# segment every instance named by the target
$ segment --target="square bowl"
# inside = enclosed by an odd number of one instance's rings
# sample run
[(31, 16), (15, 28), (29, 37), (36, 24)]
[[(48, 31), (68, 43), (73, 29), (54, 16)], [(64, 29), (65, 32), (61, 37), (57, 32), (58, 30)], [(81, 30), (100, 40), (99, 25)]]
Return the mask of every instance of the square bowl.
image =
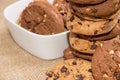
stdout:
[[(5, 8), (4, 12), (5, 20), (5, 24), (7, 24), (9, 30), (12, 36), (16, 43), (20, 45), (21, 47), (35, 56), (36, 56), (42, 59), (49, 60), (58, 58), (63, 56), (63, 53), (64, 49), (68, 47), (68, 37), (67, 39), (69, 31), (67, 31), (60, 33), (52, 35), (40, 35), (30, 32), (27, 30), (23, 28), (19, 25), (16, 23), (19, 17), (23, 10), (27, 7), (30, 2), (32, 2), (32, 0), (21, 0), (19, 1), (18, 1), (12, 4), (6, 8)], [(53, 0), (48, 0), (52, 5)]]

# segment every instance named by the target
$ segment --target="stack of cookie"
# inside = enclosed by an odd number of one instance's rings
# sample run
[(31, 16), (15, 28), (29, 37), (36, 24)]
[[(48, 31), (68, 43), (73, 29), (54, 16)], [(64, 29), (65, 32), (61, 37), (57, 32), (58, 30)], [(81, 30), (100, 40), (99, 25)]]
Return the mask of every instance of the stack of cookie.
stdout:
[(120, 26), (118, 25), (119, 21), (120, 7), (120, 0), (69, 0), (71, 11), (67, 13), (67, 27), (70, 31), (69, 37), (70, 49), (71, 52), (73, 56), (81, 57), (81, 55), (88, 56), (92, 56), (92, 55), (97, 47), (103, 41), (109, 40), (115, 37), (120, 34)]
[[(69, 35), (69, 39), (70, 47), (64, 50), (64, 58), (69, 60), (65, 60), (55, 66), (47, 71), (46, 73), (47, 77), (46, 80), (120, 80), (120, 35), (120, 25), (120, 0), (69, 0), (71, 11), (69, 12), (67, 12), (67, 19), (66, 23), (67, 27), (70, 31)], [(87, 61), (87, 60), (93, 60), (91, 61)], [(117, 38), (115, 37), (118, 36)], [(75, 58), (78, 57), (80, 58)], [(86, 60), (83, 59), (88, 59)], [(94, 56), (93, 54), (94, 52)]]
[(46, 73), (47, 77), (46, 80), (120, 80), (120, 38), (118, 37), (107, 41), (105, 41), (98, 46), (92, 59), (92, 62), (78, 58), (76, 60), (75, 58), (73, 59), (66, 60), (59, 63), (52, 68), (47, 71)]

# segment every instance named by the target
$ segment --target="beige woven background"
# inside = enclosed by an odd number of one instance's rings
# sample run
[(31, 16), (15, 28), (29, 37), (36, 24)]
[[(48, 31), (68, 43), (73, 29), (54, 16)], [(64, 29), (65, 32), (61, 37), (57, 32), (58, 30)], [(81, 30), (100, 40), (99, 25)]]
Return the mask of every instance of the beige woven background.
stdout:
[(4, 18), (3, 13), (4, 8), (12, 3), (16, 1), (17, 0), (0, 0), (0, 80), (45, 80), (45, 76), (44, 74), (46, 70), (62, 60), (63, 59), (60, 59), (49, 61), (42, 60), (34, 56), (33, 56), (29, 53), (17, 45), (13, 39), (12, 38), (7, 27), (8, 26), (5, 26)]

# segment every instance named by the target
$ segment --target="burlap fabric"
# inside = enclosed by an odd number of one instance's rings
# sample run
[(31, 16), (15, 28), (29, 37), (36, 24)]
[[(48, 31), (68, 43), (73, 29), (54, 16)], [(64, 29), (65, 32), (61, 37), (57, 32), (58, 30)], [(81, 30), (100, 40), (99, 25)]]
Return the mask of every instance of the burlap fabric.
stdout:
[(16, 1), (17, 0), (0, 0), (0, 80), (45, 80), (45, 76), (44, 74), (46, 70), (62, 60), (62, 59), (53, 60), (49, 61), (43, 60), (31, 55), (31, 54), (26, 51), (20, 47), (20, 46), (16, 44), (14, 40), (12, 38), (6, 25), (5, 25), (3, 13), (4, 8), (12, 3)]

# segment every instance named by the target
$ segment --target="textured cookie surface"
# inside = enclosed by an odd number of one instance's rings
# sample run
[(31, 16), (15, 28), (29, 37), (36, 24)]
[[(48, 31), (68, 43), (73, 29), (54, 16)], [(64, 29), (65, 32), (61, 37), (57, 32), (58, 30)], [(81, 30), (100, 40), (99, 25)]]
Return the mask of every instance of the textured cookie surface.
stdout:
[(51, 69), (46, 72), (47, 77), (48, 76), (47, 80), (94, 80), (91, 73), (91, 63), (85, 60), (79, 59), (70, 59), (65, 61), (64, 61), (60, 63)]
[(101, 21), (89, 21), (82, 18), (78, 18), (78, 17), (70, 13), (68, 13), (67, 18), (67, 28), (71, 30), (71, 32), (77, 33), (78, 34), (89, 35), (90, 36), (104, 34), (110, 32), (116, 25), (118, 21), (118, 18), (117, 18), (113, 20), (110, 19)]
[(97, 4), (102, 2), (106, 0), (70, 0), (68, 1), (80, 4)]
[(64, 23), (62, 17), (56, 8), (53, 7), (49, 2), (45, 1), (33, 1), (35, 2), (31, 2), (27, 8), (26, 6), (26, 9), (22, 12), (19, 23), (21, 26), (30, 31), (35, 33), (45, 35), (49, 35), (59, 33), (64, 31)]
[(66, 0), (54, 0), (53, 4), (58, 10), (63, 17), (64, 23), (66, 23), (67, 12), (70, 11), (69, 2)]
[(120, 7), (120, 1), (118, 0), (106, 0), (106, 1), (100, 4), (94, 5), (86, 5), (86, 6), (73, 3), (71, 3), (71, 7), (72, 9), (80, 14), (89, 16), (98, 17), (102, 17), (107, 16), (117, 11)]
[(82, 52), (88, 54), (93, 54), (98, 45), (103, 41), (91, 41), (79, 38), (76, 34), (72, 33), (70, 33), (69, 36), (69, 40), (70, 46), (74, 49), (79, 52)]
[(81, 38), (89, 40), (98, 40), (98, 41), (111, 39), (115, 37), (120, 34), (120, 25), (118, 24), (113, 30), (105, 34), (100, 35), (96, 36), (92, 36), (80, 35), (78, 36)]
[(99, 46), (96, 50), (94, 55), (92, 59), (92, 69), (93, 75), (95, 80), (120, 80), (120, 40), (119, 38), (115, 38), (115, 39), (105, 42)]
[(85, 15), (79, 14), (79, 13), (72, 10), (71, 11), (73, 14), (81, 18), (92, 21), (99, 21), (111, 19), (114, 19), (120, 15), (120, 8), (119, 10), (112, 14), (107, 16), (101, 17), (92, 17)]

